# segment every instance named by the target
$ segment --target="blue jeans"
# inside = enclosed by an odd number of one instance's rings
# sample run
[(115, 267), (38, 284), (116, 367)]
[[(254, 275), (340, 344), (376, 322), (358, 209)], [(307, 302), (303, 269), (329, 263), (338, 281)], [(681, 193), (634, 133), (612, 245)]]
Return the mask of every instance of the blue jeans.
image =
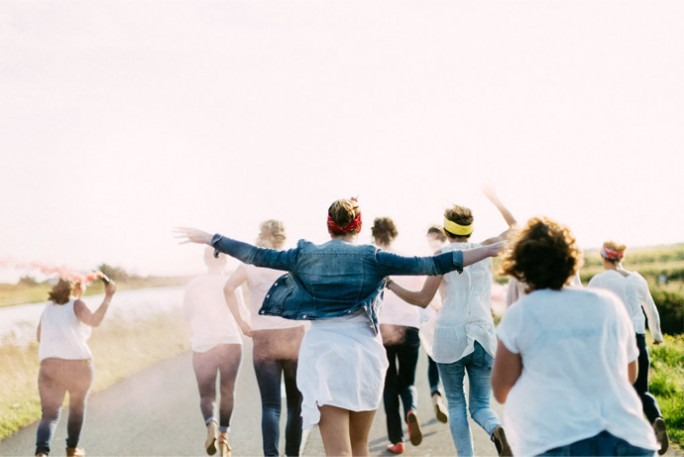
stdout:
[(260, 393), (262, 405), (262, 419), (261, 423), (263, 452), (265, 456), (279, 456), (280, 418), (282, 405), (281, 392), (281, 379), (284, 380), (287, 408), (287, 418), (285, 432), (285, 456), (299, 456), (302, 434), (302, 428), (301, 407), (302, 397), (296, 385), (296, 376), (299, 347), (304, 334), (303, 327), (256, 331), (253, 336), (254, 347), (253, 352), (253, 362)]
[(655, 456), (655, 451), (633, 446), (626, 441), (613, 435), (606, 431), (603, 431), (596, 436), (563, 446), (557, 447), (544, 452), (539, 456), (645, 456)]
[[(403, 426), (404, 420), (409, 410), (415, 410), (417, 406), (417, 398), (415, 386), (415, 376), (420, 346), (419, 332), (418, 328), (383, 324), (380, 332), (386, 332), (388, 327), (393, 334), (401, 334), (401, 338), (384, 345), (386, 350), (389, 363), (384, 386), (383, 397), (389, 441), (393, 444), (403, 442)], [(403, 406), (403, 417), (400, 411), (400, 399)]]
[[(467, 418), (466, 406), (469, 406), (471, 418), (491, 436), (495, 428), (501, 424), (497, 415), (490, 407), (491, 386), (490, 382), (493, 359), (476, 340), (474, 346), (474, 352), (453, 363), (446, 364), (438, 363), (439, 372), (444, 387), (448, 405), (450, 430), (459, 457), (473, 456), (474, 452), (471, 432)], [(464, 386), (464, 378), (467, 371), (469, 382), (469, 399), (466, 404)]]
[(42, 411), (41, 419), (38, 426), (36, 438), (36, 454), (41, 452), (49, 455), (51, 442), (60, 414), (61, 408), (66, 392), (69, 392), (69, 412), (66, 444), (68, 448), (74, 448), (78, 446), (81, 432), (85, 417), (86, 403), (93, 377), (93, 369), (90, 360), (69, 360), (53, 358), (49, 358), (41, 361), (38, 380), (38, 385)]

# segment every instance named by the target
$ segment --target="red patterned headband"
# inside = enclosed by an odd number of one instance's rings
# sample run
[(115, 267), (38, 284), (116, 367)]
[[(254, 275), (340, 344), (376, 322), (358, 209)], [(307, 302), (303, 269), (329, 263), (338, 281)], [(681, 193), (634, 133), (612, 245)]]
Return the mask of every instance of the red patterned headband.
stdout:
[(354, 232), (360, 232), (362, 224), (361, 212), (356, 217), (345, 226), (341, 227), (328, 215), (327, 223), (329, 231), (335, 234), (342, 235)]
[(601, 250), (601, 254), (605, 259), (610, 260), (620, 260), (622, 259), (624, 255), (624, 251), (620, 251), (608, 248), (604, 245)]

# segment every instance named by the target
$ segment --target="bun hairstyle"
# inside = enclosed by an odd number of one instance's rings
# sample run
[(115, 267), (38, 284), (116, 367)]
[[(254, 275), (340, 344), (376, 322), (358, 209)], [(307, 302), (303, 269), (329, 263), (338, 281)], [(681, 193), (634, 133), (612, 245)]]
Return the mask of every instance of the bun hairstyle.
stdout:
[(284, 243), (286, 239), (286, 235), (284, 225), (282, 221), (277, 220), (273, 219), (269, 219), (261, 223), (260, 230), (264, 237), (270, 239), (272, 244), (275, 249), (279, 249)]
[(70, 299), (73, 293), (76, 284), (61, 277), (58, 282), (51, 290), (48, 295), (48, 298), (54, 303), (60, 305), (66, 304)]
[(378, 244), (385, 246), (389, 246), (398, 235), (398, 231), (394, 222), (390, 217), (379, 217), (374, 220), (373, 228), (371, 228), (372, 236)]
[(604, 259), (614, 263), (621, 261), (624, 256), (624, 253), (627, 248), (625, 244), (619, 244), (613, 241), (605, 241), (600, 251), (601, 255)]
[(560, 290), (576, 272), (580, 266), (582, 257), (580, 249), (576, 246), (576, 240), (567, 227), (545, 217), (536, 217), (529, 220), (525, 227), (513, 237), (503, 255), (501, 269), (502, 273), (511, 276), (528, 285), (528, 291), (543, 289)]
[(433, 235), (440, 241), (445, 242), (447, 238), (446, 237), (443, 227), (440, 226), (436, 224), (431, 226), (430, 226), (427, 231), (427, 235)]
[(360, 207), (356, 198), (338, 199), (331, 204), (328, 210), (328, 228), (332, 233), (337, 234), (359, 233), (361, 229), (361, 214)]

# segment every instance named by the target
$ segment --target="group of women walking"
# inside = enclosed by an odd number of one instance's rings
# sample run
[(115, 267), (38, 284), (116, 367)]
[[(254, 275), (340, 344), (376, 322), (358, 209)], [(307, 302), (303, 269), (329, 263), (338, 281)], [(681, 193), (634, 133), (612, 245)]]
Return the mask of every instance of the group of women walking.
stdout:
[[(188, 284), (184, 306), (192, 331), (193, 365), (200, 393), (200, 408), (207, 432), (204, 443), (207, 454), (231, 455), (229, 433), (234, 387), (242, 353), (240, 332), (254, 340), (253, 362), (261, 397), (263, 455), (279, 455), (281, 381), (285, 386), (287, 401), (285, 455), (299, 455), (303, 429), (318, 425), (327, 456), (369, 455), (369, 434), (378, 406), (383, 402), (387, 418), (388, 452), (404, 453), (404, 424), (411, 444), (419, 445), (422, 440), (415, 387), (416, 366), (421, 339), (429, 338), (428, 353), (438, 370), (428, 375), (437, 419), (448, 423), (458, 456), (476, 455), (467, 414), (490, 436), (498, 455), (652, 455), (667, 449), (667, 434), (656, 400), (648, 392), (648, 354), (644, 341), (643, 307), (656, 342), (662, 341), (657, 315), (643, 278), (620, 265), (624, 247), (606, 243), (602, 251), (607, 271), (593, 278), (589, 288), (569, 287), (579, 268), (580, 252), (568, 228), (546, 218), (534, 218), (514, 233), (508, 233), (517, 222), (492, 191), (485, 193), (505, 219), (508, 229), (493, 237), (474, 243), (474, 218), (470, 209), (456, 205), (446, 209), (441, 230), (427, 232), (435, 250), (432, 256), (416, 257), (400, 255), (391, 246), (399, 231), (391, 218), (376, 218), (372, 228), (374, 245), (356, 244), (364, 221), (356, 199), (341, 199), (331, 203), (326, 217), (330, 241), (318, 245), (301, 239), (294, 248), (282, 250), (286, 235), (281, 221), (263, 222), (255, 245), (190, 227), (176, 229), (181, 242), (204, 244), (207, 273)], [(497, 330), (491, 312), (492, 258), (504, 248), (502, 271), (521, 284), (522, 296), (508, 308)], [(55, 416), (44, 406), (36, 454), (47, 455)], [(76, 307), (69, 326), (97, 325), (105, 313), (99, 310), (82, 319)], [(420, 308), (432, 308), (439, 302), (430, 337), (420, 331), (431, 315)], [(243, 262), (228, 278), (223, 272), (226, 254)], [(503, 422), (490, 406), (491, 392), (504, 406)], [(58, 319), (45, 314), (41, 321), (44, 336)], [(68, 447), (77, 450), (78, 432), (69, 427)], [(437, 378), (442, 380), (448, 412), (443, 410)], [(110, 285), (101, 308), (108, 304), (115, 289)], [(243, 307), (236, 292), (247, 289)], [(220, 400), (217, 408), (216, 380), (220, 385)], [(469, 386), (468, 399), (464, 388), (466, 373)], [(88, 335), (76, 338), (83, 345)], [(41, 374), (49, 365), (42, 361)]]

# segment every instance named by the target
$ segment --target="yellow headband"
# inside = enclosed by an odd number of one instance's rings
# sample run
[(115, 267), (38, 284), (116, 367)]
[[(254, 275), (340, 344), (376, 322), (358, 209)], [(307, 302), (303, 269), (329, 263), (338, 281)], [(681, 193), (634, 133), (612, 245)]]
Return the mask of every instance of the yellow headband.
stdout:
[(444, 229), (451, 234), (458, 236), (467, 236), (473, 233), (473, 224), (467, 225), (461, 225), (457, 223), (445, 218), (444, 221)]

